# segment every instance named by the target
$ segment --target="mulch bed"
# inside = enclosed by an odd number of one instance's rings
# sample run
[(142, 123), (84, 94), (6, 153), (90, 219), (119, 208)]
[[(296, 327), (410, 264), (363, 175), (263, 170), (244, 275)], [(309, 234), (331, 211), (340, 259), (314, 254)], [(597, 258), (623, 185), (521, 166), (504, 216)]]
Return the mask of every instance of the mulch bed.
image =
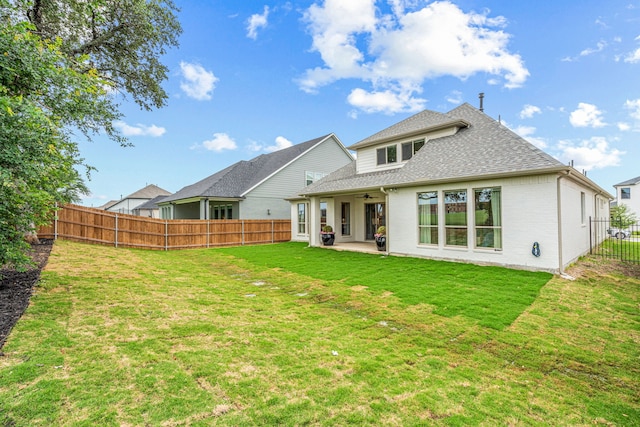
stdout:
[(27, 307), (34, 288), (40, 277), (41, 271), (46, 264), (53, 245), (53, 240), (47, 239), (40, 239), (40, 243), (32, 245), (31, 256), (36, 266), (24, 272), (20, 272), (9, 268), (4, 268), (0, 269), (0, 350), (1, 350), (12, 329), (24, 312)]

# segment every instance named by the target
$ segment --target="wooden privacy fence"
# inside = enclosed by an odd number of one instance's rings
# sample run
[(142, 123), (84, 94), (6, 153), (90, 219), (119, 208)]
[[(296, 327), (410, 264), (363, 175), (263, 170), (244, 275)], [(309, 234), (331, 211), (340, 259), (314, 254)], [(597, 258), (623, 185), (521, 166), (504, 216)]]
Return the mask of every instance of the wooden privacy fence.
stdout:
[(291, 220), (166, 220), (123, 214), (75, 205), (67, 205), (59, 210), (52, 224), (39, 229), (38, 234), (40, 238), (60, 238), (97, 244), (112, 245), (119, 247), (127, 247), (163, 250), (231, 246), (283, 242), (291, 240)]

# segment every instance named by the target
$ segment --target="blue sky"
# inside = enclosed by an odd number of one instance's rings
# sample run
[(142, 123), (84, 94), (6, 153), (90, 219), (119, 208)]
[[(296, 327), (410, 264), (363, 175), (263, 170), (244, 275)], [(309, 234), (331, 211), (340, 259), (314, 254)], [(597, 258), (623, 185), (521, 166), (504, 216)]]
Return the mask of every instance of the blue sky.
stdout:
[(98, 169), (87, 183), (92, 193), (81, 202), (96, 207), (154, 183), (172, 193), (236, 162), (333, 132), (348, 146), (424, 109), (446, 112), (465, 102), (478, 106), (478, 93), (483, 92), (485, 113), (500, 120), (529, 141), (565, 163), (570, 162), (611, 194), (614, 184), (640, 175), (640, 0), (614, 0), (496, 1), (492, 0), (424, 1), (415, 0), (219, 1), (175, 0), (183, 30), (179, 48), (168, 51), (162, 61), (171, 69), (164, 87), (169, 95), (168, 106), (151, 112), (141, 111), (130, 99), (120, 98), (124, 119), (117, 125), (135, 146), (126, 149), (101, 137), (79, 145), (86, 162)]

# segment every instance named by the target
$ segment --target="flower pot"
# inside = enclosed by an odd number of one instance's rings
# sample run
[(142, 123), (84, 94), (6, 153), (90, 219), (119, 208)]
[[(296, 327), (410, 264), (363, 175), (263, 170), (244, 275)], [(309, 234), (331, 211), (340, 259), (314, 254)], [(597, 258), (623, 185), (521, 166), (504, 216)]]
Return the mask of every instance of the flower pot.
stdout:
[(375, 238), (376, 244), (378, 251), (386, 251), (386, 236), (384, 235), (380, 236), (378, 236)]
[(335, 238), (335, 233), (331, 232), (322, 232), (321, 235), (321, 240), (323, 245), (326, 246), (331, 246), (334, 244)]

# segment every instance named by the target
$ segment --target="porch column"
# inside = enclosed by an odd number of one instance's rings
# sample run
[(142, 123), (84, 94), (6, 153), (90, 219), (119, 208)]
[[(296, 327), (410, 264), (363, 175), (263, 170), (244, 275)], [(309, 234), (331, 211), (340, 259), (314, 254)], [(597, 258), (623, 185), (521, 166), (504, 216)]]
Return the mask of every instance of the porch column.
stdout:
[(200, 212), (199, 217), (202, 221), (208, 219), (208, 204), (209, 200), (207, 199), (201, 199), (200, 202)]
[(317, 197), (310, 197), (309, 204), (308, 222), (309, 226), (309, 246), (320, 246), (319, 236), (320, 230), (320, 199)]

